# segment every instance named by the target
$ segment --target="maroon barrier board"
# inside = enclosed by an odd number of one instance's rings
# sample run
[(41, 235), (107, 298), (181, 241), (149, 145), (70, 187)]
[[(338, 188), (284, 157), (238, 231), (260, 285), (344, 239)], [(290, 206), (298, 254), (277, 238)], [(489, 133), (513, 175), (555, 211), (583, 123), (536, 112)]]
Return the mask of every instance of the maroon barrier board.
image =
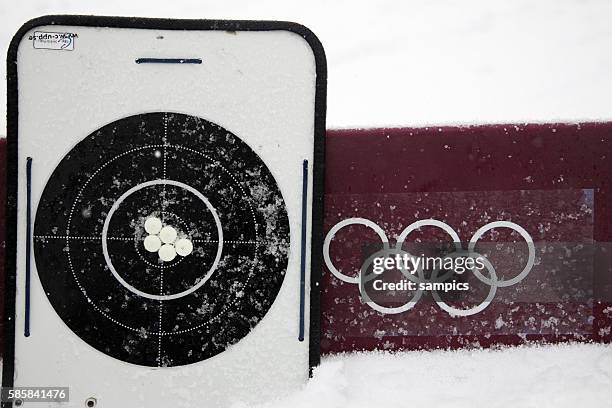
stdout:
[[(326, 146), (325, 249), (327, 251), (322, 283), (321, 351), (327, 353), (377, 349), (396, 350), (499, 346), (539, 342), (585, 341), (608, 342), (612, 341), (612, 305), (610, 293), (612, 270), (612, 150), (612, 124), (608, 123), (575, 124), (502, 125), (406, 129), (328, 130)], [(375, 254), (386, 248), (403, 254), (417, 246), (434, 246), (442, 243), (488, 253), (489, 267), (478, 279), (468, 271), (459, 280), (471, 284), (470, 298), (425, 289), (406, 291), (404, 298), (392, 289), (377, 299), (367, 290), (372, 281), (360, 281), (374, 268)]]

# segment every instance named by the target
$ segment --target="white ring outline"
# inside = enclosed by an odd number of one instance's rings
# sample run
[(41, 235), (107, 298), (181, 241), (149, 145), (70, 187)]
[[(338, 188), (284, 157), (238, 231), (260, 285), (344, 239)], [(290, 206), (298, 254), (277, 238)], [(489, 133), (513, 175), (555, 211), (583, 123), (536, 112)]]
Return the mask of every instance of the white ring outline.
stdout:
[[(498, 286), (496, 283), (497, 281), (497, 277), (495, 269), (488, 259), (483, 256), (481, 257), (493, 279), (494, 284), (490, 285), (490, 289), (488, 294), (484, 301), (473, 307), (466, 309), (458, 309), (449, 305), (443, 301), (441, 299), (437, 291), (433, 290), (430, 291), (437, 305), (442, 309), (452, 316), (466, 317), (481, 312), (489, 306), (495, 297)], [(474, 272), (479, 269), (475, 268), (471, 271)]]
[[(85, 288), (80, 283), (72, 265), (69, 240), (72, 216), (75, 210), (77, 203), (81, 201), (84, 190), (87, 186), (100, 171), (116, 160), (133, 152), (148, 149), (161, 148), (165, 146), (177, 149), (184, 149), (190, 151), (199, 155), (211, 162), (213, 166), (219, 166), (231, 178), (246, 198), (246, 194), (240, 184), (228, 170), (219, 162), (199, 151), (179, 145), (169, 145), (155, 144), (137, 147), (123, 152), (111, 158), (97, 169), (95, 171), (81, 187), (73, 203), (69, 213), (68, 221), (68, 225), (65, 232), (66, 237), (67, 256), (70, 270), (75, 281), (79, 289), (87, 301), (96, 311), (109, 320), (119, 326), (137, 333), (142, 333), (142, 330), (131, 327), (115, 319), (98, 307), (95, 303), (88, 295)], [(163, 332), (162, 335), (176, 335), (186, 333), (207, 326), (212, 322), (220, 319), (221, 315), (225, 313), (235, 303), (235, 299), (232, 303), (227, 306), (218, 314), (207, 321), (187, 329), (178, 330), (173, 332)], [(259, 246), (258, 240), (258, 226), (251, 203), (247, 200), (253, 219), (255, 230), (255, 243), (254, 261), (258, 262), (257, 250)], [(245, 282), (240, 288), (244, 288), (249, 282), (254, 272), (254, 267), (253, 265)], [(145, 334), (158, 335), (157, 331), (153, 332), (145, 331)]]
[[(533, 239), (530, 235), (524, 228), (517, 224), (509, 221), (496, 221), (487, 224), (477, 230), (469, 241), (468, 252), (475, 253), (474, 249), (477, 242), (485, 232), (495, 228), (509, 228), (519, 233), (525, 240), (527, 244), (529, 253), (527, 263), (521, 272), (513, 278), (508, 280), (500, 279), (496, 280), (494, 284), (500, 287), (504, 287), (511, 286), (521, 281), (529, 274), (535, 263), (535, 247)], [(493, 284), (491, 280), (480, 273), (479, 269), (474, 269), (474, 275), (482, 282), (491, 285)]]
[[(218, 266), (221, 257), (223, 244), (223, 235), (222, 228), (219, 217), (215, 209), (210, 203), (204, 195), (194, 188), (186, 184), (177, 181), (165, 179), (167, 180), (152, 180), (137, 185), (131, 188), (121, 195), (113, 204), (106, 217), (102, 231), (102, 247), (105, 260), (114, 277), (118, 280), (121, 285), (132, 292), (140, 296), (150, 299), (163, 301), (177, 299), (188, 295), (194, 292), (204, 285)], [(122, 202), (131, 194), (144, 188), (160, 184), (167, 185), (173, 185), (186, 190), (195, 195), (204, 203), (212, 214), (217, 228), (218, 238), (218, 247), (214, 262), (209, 270), (204, 277), (193, 286), (185, 291), (169, 295), (155, 295), (144, 292), (132, 286), (121, 277), (112, 264), (108, 250), (107, 242), (108, 230), (111, 218)]]
[[(402, 272), (402, 275), (406, 276), (411, 281), (417, 283), (417, 289), (415, 295), (404, 305), (396, 307), (388, 307), (382, 306), (371, 300), (366, 291), (362, 289), (362, 280), (359, 281), (359, 287), (361, 296), (370, 300), (365, 302), (369, 307), (383, 314), (397, 314), (402, 313), (411, 309), (414, 307), (423, 295), (423, 290), (419, 288), (420, 281), (413, 279), (415, 275), (409, 274), (413, 277), (410, 277)], [(389, 250), (382, 249), (373, 254), (364, 261), (360, 270), (359, 276), (361, 277), (364, 266), (368, 266), (372, 263), (374, 258), (377, 257), (380, 252), (388, 251)], [(424, 279), (423, 269), (420, 266), (417, 271), (419, 278)], [(411, 256), (412, 256), (409, 252), (395, 248), (394, 253), (403, 252)]]
[(422, 219), (424, 220), (419, 220), (411, 224), (402, 231), (398, 237), (396, 243), (396, 249), (402, 249), (403, 244), (408, 235), (415, 230), (420, 228), (424, 226), (434, 226), (439, 228), (443, 230), (451, 236), (455, 245), (456, 250), (462, 250), (460, 239), (456, 231), (452, 227), (445, 223), (441, 221), (434, 219)]
[(379, 236), (383, 244), (383, 249), (389, 249), (389, 244), (388, 239), (386, 234), (382, 228), (372, 221), (365, 218), (357, 217), (346, 219), (336, 224), (328, 233), (324, 241), (323, 249), (323, 253), (325, 264), (335, 277), (347, 283), (359, 284), (361, 275), (361, 267), (356, 277), (351, 277), (343, 274), (335, 268), (331, 260), (329, 252), (330, 252), (330, 244), (336, 233), (343, 228), (350, 225), (362, 225), (368, 227), (376, 232)]

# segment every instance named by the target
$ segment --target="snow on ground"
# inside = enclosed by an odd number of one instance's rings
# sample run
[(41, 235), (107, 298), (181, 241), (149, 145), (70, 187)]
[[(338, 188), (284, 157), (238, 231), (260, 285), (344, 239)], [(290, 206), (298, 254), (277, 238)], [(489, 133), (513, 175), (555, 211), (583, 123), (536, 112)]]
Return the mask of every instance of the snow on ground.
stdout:
[[(23, 22), (38, 15), (67, 13), (161, 17), (259, 19), (293, 20), (309, 26), (325, 45), (329, 64), (328, 127), (335, 127), (533, 121), (566, 121), (612, 119), (612, 23), (612, 2), (605, 0), (470, 0), (408, 1), (386, 0), (368, 1), (345, 0), (332, 2), (317, 0), (294, 2), (280, 0), (236, 1), (175, 0), (171, 2), (136, 0), (4, 0), (0, 2), (0, 49), (6, 50), (11, 37)], [(604, 407), (612, 384), (612, 347), (597, 345), (566, 345), (491, 351), (414, 352), (391, 355), (371, 353), (326, 358), (312, 380), (300, 392), (261, 407), (371, 407), (375, 406), (480, 407)], [(3, 106), (0, 110), (0, 130), (5, 127)], [(6, 87), (2, 81), (0, 95), (4, 98)], [(6, 74), (1, 63), (0, 76)]]
[[(316, 371), (313, 379), (300, 391), (288, 397), (257, 406), (257, 408), (335, 408), (410, 407), (445, 408), (506, 407), (545, 408), (610, 407), (610, 388), (612, 384), (612, 348), (600, 345), (582, 344), (563, 345), (511, 348), (500, 350), (420, 352), (391, 354), (383, 353), (362, 353), (325, 358), (322, 364)], [(234, 408), (246, 408), (246, 405), (236, 404)]]

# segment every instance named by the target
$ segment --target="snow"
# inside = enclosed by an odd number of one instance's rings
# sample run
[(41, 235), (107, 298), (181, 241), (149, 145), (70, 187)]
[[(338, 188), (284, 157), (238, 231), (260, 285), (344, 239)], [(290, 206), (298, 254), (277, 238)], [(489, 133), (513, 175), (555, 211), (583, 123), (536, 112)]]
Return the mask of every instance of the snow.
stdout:
[[(331, 2), (320, 0), (289, 2), (280, 0), (242, 1), (179, 0), (169, 2), (158, 0), (21, 0), (2, 0), (0, 4), (0, 48), (5, 50), (13, 34), (26, 19), (45, 14), (85, 14), (193, 18), (272, 19), (297, 21), (313, 29), (325, 46), (329, 70), (328, 107), (328, 126), (335, 127), (541, 121), (569, 121), (611, 118), (612, 86), (612, 53), (610, 45), (612, 38), (612, 2), (605, 0), (531, 0), (407, 1), (388, 0), (368, 1), (345, 0)], [(0, 111), (0, 129), (4, 127), (4, 112)], [(5, 93), (5, 84), (1, 83), (0, 94)], [(0, 64), (0, 74), (4, 77), (4, 66)]]
[[(309, 383), (300, 391), (284, 398), (261, 405), (256, 408), (315, 408), (425, 407), (431, 408), (516, 407), (552, 408), (579, 407), (609, 407), (610, 387), (612, 383), (612, 348), (603, 345), (583, 344), (510, 348), (501, 350), (418, 352), (392, 354), (386, 353), (360, 353), (325, 358)], [(232, 408), (247, 408), (245, 404), (237, 404)]]
[[(0, 2), (0, 48), (5, 51), (14, 32), (28, 19), (45, 14), (85, 14), (191, 18), (272, 19), (297, 21), (314, 30), (326, 48), (329, 71), (328, 102), (328, 127), (358, 127), (436, 124), (612, 120), (612, 23), (612, 2), (601, 0), (541, 0), (399, 1), (305, 1), (298, 3), (279, 0), (217, 2), (200, 0), (151, 1), (91, 0), (6, 0)], [(371, 353), (325, 357), (313, 378), (301, 391), (260, 407), (363, 407), (417, 406), (440, 407), (605, 407), (612, 380), (612, 346), (575, 344), (568, 345), (512, 348), (501, 350), (410, 352), (393, 354)], [(0, 129), (5, 128), (5, 106), (0, 109)], [(0, 95), (5, 95), (6, 85), (1, 81)], [(5, 66), (0, 63), (0, 75), (5, 76)]]

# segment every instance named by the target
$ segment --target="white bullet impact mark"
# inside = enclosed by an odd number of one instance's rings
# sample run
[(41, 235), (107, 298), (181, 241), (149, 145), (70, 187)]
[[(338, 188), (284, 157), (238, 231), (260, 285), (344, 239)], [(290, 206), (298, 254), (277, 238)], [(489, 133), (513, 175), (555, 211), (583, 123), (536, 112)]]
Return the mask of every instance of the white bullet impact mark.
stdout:
[(193, 246), (192, 242), (188, 239), (186, 238), (181, 238), (175, 242), (175, 246), (177, 254), (184, 257), (185, 256), (189, 255), (193, 250)]
[(149, 217), (145, 222), (144, 227), (146, 232), (150, 234), (155, 234), (159, 233), (162, 228), (162, 223), (160, 219), (156, 217)]
[(177, 237), (177, 233), (176, 229), (170, 226), (164, 226), (159, 233), (162, 242), (166, 244), (170, 244), (174, 242), (175, 241)]
[(161, 241), (157, 235), (148, 235), (144, 240), (144, 245), (145, 249), (149, 252), (155, 252), (159, 250), (162, 245)]
[(175, 258), (177, 254), (173, 245), (169, 244), (164, 244), (160, 248), (158, 253), (161, 260), (167, 262), (171, 261)]

